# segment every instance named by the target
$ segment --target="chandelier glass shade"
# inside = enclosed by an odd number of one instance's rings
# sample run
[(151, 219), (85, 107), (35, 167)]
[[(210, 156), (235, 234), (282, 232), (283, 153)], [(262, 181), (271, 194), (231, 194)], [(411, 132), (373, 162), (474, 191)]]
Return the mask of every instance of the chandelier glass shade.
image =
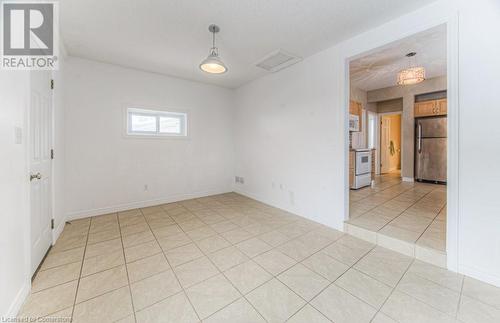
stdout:
[(420, 66), (416, 66), (415, 61), (413, 65), (411, 63), (411, 59), (415, 60), (416, 52), (411, 52), (405, 55), (409, 61), (409, 67), (402, 70), (398, 73), (397, 78), (397, 85), (411, 85), (419, 83), (425, 80), (425, 69)]

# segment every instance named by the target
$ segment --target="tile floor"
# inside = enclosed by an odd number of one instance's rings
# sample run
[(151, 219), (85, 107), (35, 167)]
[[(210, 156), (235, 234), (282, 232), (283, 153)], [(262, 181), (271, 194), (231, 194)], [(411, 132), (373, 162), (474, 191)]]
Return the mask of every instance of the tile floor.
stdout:
[(236, 322), (444, 322), (500, 322), (500, 289), (380, 247), (286, 212), (233, 193), (192, 200), (83, 219), (69, 223), (45, 260), (34, 280), (32, 293), (22, 307), (19, 317), (45, 317), (58, 318), (57, 322)]
[(391, 173), (386, 175), (377, 176), (374, 187), (369, 187), (350, 191), (350, 218), (347, 223), (370, 231), (377, 232), (386, 236), (415, 244), (421, 247), (439, 251), (445, 254), (446, 248), (446, 186), (433, 184), (401, 182), (400, 173)]

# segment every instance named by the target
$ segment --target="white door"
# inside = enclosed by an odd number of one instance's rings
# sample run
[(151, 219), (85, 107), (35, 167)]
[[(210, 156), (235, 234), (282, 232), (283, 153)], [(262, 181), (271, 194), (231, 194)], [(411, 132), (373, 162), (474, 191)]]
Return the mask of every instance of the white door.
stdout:
[(31, 231), (31, 275), (35, 272), (50, 246), (52, 242), (51, 215), (51, 168), (52, 118), (52, 95), (50, 86), (51, 78), (51, 71), (34, 71), (30, 73), (31, 77), (31, 87), (30, 91), (31, 97), (29, 116), (29, 130), (30, 136), (29, 141), (30, 175), (30, 209)]
[(383, 116), (381, 118), (381, 123), (380, 142), (381, 140), (380, 149), (380, 173), (386, 173), (390, 171), (390, 141), (391, 136), (390, 132), (391, 126), (391, 119)]

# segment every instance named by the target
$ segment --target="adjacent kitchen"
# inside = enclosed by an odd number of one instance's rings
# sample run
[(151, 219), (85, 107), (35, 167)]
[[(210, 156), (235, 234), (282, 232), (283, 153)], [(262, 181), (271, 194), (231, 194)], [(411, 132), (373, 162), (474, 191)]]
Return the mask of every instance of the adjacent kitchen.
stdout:
[(345, 225), (348, 232), (361, 238), (440, 266), (446, 266), (446, 205), (447, 161), (447, 118), (446, 27), (439, 26), (388, 45), (349, 62), (350, 82), (349, 124), (349, 216)]

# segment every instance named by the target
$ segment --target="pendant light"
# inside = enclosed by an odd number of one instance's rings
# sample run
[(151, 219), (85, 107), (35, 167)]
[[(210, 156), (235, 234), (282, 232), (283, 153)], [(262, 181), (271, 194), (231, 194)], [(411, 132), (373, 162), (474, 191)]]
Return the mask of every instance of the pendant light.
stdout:
[(221, 30), (216, 24), (211, 24), (208, 29), (212, 34), (212, 46), (209, 53), (208, 57), (204, 60), (203, 60), (199, 66), (202, 71), (212, 74), (221, 74), (226, 72), (227, 68), (220, 58), (218, 49), (215, 44), (215, 34)]
[(398, 74), (397, 85), (410, 85), (419, 83), (425, 80), (425, 70), (423, 67), (419, 67), (411, 64), (411, 60), (416, 54), (414, 51), (405, 55), (409, 61), (409, 68), (401, 70)]

